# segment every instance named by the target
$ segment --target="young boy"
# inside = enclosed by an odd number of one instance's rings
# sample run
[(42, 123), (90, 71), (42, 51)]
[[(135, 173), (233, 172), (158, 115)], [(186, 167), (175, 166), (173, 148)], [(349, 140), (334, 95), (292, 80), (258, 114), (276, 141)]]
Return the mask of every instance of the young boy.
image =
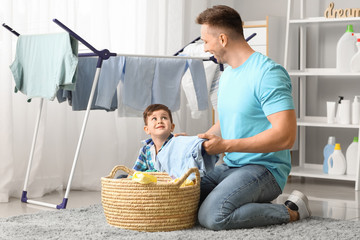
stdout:
[(170, 132), (173, 132), (175, 126), (173, 122), (171, 112), (167, 106), (160, 104), (153, 104), (148, 106), (145, 110), (143, 114), (144, 124), (145, 122), (144, 131), (152, 137), (144, 141), (145, 146), (141, 148), (138, 158), (135, 163), (133, 169), (137, 171), (156, 170), (154, 168), (156, 156), (162, 148), (173, 136)]

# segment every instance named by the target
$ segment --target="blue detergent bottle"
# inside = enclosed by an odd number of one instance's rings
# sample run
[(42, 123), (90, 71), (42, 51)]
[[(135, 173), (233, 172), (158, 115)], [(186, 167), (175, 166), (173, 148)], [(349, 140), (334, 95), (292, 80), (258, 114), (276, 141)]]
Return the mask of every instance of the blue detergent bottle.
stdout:
[(323, 153), (324, 157), (323, 166), (323, 172), (327, 174), (328, 174), (328, 159), (329, 157), (334, 151), (336, 140), (334, 136), (330, 136), (328, 139), (328, 143), (327, 144), (324, 148)]

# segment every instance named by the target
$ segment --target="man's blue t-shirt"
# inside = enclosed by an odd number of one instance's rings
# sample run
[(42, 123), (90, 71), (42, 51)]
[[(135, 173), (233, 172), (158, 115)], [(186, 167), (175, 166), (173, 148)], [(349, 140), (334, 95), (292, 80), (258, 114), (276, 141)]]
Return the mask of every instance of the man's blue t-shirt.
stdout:
[[(218, 108), (222, 139), (236, 139), (252, 137), (272, 127), (267, 118), (271, 114), (290, 109), (294, 109), (293, 99), (291, 92), (292, 90), (290, 77), (284, 68), (267, 57), (255, 51), (241, 66), (234, 69), (227, 67), (220, 78), (218, 96)], [(282, 190), (284, 187), (291, 168), (291, 161), (289, 149), (281, 151), (268, 153), (252, 153), (236, 152), (226, 153), (224, 159), (225, 163), (229, 166), (237, 167), (249, 164), (263, 165), (273, 174)]]

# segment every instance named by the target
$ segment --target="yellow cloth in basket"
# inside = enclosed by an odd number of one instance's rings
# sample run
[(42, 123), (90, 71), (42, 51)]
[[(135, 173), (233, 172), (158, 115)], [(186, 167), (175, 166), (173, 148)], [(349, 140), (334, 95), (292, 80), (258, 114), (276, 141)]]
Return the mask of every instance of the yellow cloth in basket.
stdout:
[(132, 179), (132, 180), (140, 183), (143, 184), (157, 183), (157, 178), (154, 176), (143, 172), (137, 171), (133, 174)]

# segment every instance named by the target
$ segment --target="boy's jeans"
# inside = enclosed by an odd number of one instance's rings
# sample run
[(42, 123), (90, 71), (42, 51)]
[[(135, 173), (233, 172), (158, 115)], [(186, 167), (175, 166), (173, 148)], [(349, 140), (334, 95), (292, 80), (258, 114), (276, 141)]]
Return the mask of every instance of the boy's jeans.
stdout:
[(215, 167), (214, 171), (210, 172), (204, 176), (201, 182), (201, 194), (200, 207), (198, 215), (199, 223), (204, 227), (215, 230), (245, 228), (275, 224), (285, 223), (289, 222), (289, 214), (284, 204), (271, 204), (270, 202), (281, 194), (281, 190), (272, 174), (265, 167), (258, 165), (248, 165), (238, 168), (228, 167), (225, 163)]

